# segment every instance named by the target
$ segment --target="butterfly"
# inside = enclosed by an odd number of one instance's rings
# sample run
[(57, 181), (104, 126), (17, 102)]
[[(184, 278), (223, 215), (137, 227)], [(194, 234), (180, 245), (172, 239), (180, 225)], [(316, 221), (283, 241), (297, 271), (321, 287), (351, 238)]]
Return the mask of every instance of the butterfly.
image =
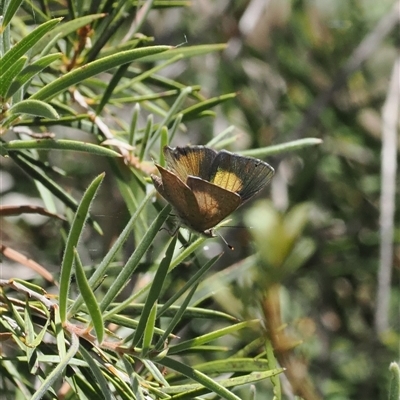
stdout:
[(268, 163), (255, 158), (238, 155), (225, 150), (218, 151), (205, 146), (170, 147), (165, 145), (163, 152), (166, 162), (166, 168), (156, 164), (160, 175), (150, 175), (154, 185), (161, 196), (171, 204), (182, 225), (199, 234), (209, 237), (215, 237), (214, 227), (244, 203), (264, 188), (272, 178), (274, 170)]

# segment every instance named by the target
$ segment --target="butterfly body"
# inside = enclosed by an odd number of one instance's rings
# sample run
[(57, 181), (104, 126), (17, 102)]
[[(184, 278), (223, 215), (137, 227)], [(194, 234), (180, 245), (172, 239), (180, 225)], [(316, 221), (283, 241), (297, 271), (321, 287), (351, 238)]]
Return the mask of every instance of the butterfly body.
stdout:
[(166, 145), (163, 150), (166, 162), (167, 168), (155, 164), (161, 176), (153, 175), (151, 177), (156, 189), (172, 206), (183, 225), (192, 230), (208, 237), (214, 237), (213, 228), (241, 205), (265, 187), (274, 173), (273, 167), (263, 161), (254, 158), (241, 156), (224, 150), (218, 152), (205, 146), (189, 146), (172, 148)]

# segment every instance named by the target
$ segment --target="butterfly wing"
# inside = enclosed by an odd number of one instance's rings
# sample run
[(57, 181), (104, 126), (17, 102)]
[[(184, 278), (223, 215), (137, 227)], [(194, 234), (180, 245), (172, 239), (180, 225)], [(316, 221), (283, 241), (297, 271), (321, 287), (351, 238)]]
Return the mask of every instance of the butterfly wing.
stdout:
[(239, 207), (241, 200), (239, 195), (233, 192), (224, 189), (211, 183), (197, 177), (189, 176), (187, 180), (187, 184), (190, 188), (196, 199), (199, 212), (196, 224), (202, 232), (211, 228), (212, 228), (234, 211), (235, 209)]
[(219, 152), (204, 146), (178, 147), (172, 148), (166, 145), (163, 150), (168, 170), (156, 164), (161, 176), (151, 176), (156, 189), (173, 207), (185, 226), (207, 236), (212, 236), (209, 230), (229, 215), (244, 202), (260, 191), (270, 180), (274, 172), (273, 168), (265, 162), (254, 158), (237, 155), (224, 150)]
[(199, 210), (196, 199), (190, 188), (173, 173), (157, 164), (156, 166), (160, 173), (160, 177), (155, 175), (151, 175), (151, 178), (156, 189), (173, 207), (180, 218), (184, 221), (188, 221), (188, 225), (196, 222), (199, 214)]
[(210, 182), (225, 189), (236, 193), (241, 197), (242, 203), (249, 199), (265, 187), (272, 177), (274, 173), (274, 169), (267, 163), (261, 160), (250, 157), (245, 157), (222, 150), (218, 154), (213, 162), (210, 173)]
[(166, 146), (163, 149), (168, 169), (175, 173), (183, 182), (187, 181), (188, 176), (196, 176), (205, 180), (209, 180), (211, 166), (218, 154), (216, 151), (210, 148), (203, 146), (177, 147), (173, 148)]

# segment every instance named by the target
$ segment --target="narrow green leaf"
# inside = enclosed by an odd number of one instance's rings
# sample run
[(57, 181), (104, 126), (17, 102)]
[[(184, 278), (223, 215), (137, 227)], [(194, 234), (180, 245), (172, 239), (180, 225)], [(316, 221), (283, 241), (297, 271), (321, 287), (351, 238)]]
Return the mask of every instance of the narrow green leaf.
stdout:
[(63, 34), (59, 33), (55, 35), (51, 37), (51, 38), (47, 43), (43, 50), (41, 52), (39, 56), (40, 57), (39, 60), (43, 58), (44, 57), (50, 56), (52, 54), (58, 54), (56, 53), (51, 53), (53, 48), (59, 39), (62, 35)]
[(246, 150), (238, 152), (242, 155), (260, 158), (264, 157), (283, 153), (291, 151), (295, 151), (307, 147), (321, 144), (323, 141), (318, 138), (305, 138), (281, 144), (262, 148)]
[[(117, 375), (112, 375), (108, 374), (107, 378), (114, 387), (116, 389), (112, 391), (113, 399), (130, 400), (136, 400), (132, 389), (129, 385), (128, 381), (128, 377), (123, 375), (122, 377), (121, 377)], [(150, 399), (145, 399), (148, 400)]]
[(139, 159), (141, 161), (143, 160), (148, 141), (153, 127), (153, 114), (149, 114), (147, 118), (147, 121), (143, 138), (141, 142), (141, 146), (140, 150)]
[(273, 367), (269, 365), (269, 361), (265, 359), (243, 358), (227, 358), (223, 359), (207, 362), (200, 364), (194, 365), (196, 369), (209, 375), (217, 373), (219, 374), (231, 372), (247, 372), (264, 371), (268, 369), (276, 369), (277, 367)]
[(399, 364), (395, 363), (397, 362), (392, 362), (389, 367), (389, 370), (391, 374), (390, 384), (389, 395), (389, 400), (399, 400), (400, 398), (400, 369)]
[(141, 356), (146, 357), (151, 347), (152, 342), (154, 334), (156, 318), (157, 310), (157, 303), (154, 303), (153, 307), (152, 307), (148, 316), (143, 334), (143, 339)]
[(53, 53), (55, 54), (50, 54), (41, 58), (33, 63), (25, 67), (12, 82), (10, 88), (9, 88), (5, 97), (9, 98), (15, 94), (19, 89), (31, 79), (36, 76), (45, 68), (55, 61), (61, 58), (62, 53)]
[(60, 93), (88, 78), (104, 72), (121, 65), (129, 63), (146, 55), (151, 54), (155, 54), (169, 50), (171, 46), (151, 46), (153, 47), (148, 47), (130, 50), (114, 55), (102, 58), (82, 66), (58, 78), (42, 88), (31, 97), (32, 99), (45, 100), (49, 100), (56, 96)]
[[(175, 63), (183, 57), (177, 56), (165, 62), (159, 64), (154, 67), (144, 71), (138, 71), (137, 75), (131, 78), (126, 82), (120, 85), (116, 88), (115, 93), (118, 93), (125, 90), (125, 89), (134, 87), (134, 85), (145, 80), (145, 79), (149, 79), (153, 77), (157, 72), (165, 68), (171, 64)], [(132, 73), (133, 67), (128, 70)]]
[[(228, 388), (232, 388), (245, 385), (249, 385), (257, 382), (277, 375), (285, 371), (283, 368), (268, 371), (249, 373), (251, 374), (225, 379), (219, 379), (218, 383), (221, 387)], [(179, 385), (167, 387), (164, 389), (165, 393), (172, 394), (177, 393), (176, 396), (172, 395), (171, 400), (186, 399), (192, 399), (198, 396), (209, 393), (205, 388), (206, 385), (200, 384), (182, 384), (184, 385)], [(277, 398), (276, 398), (276, 400), (281, 400)]]
[(141, 360), (156, 382), (157, 381), (160, 385), (161, 387), (165, 387), (170, 385), (168, 381), (165, 378), (162, 371), (161, 371), (155, 363), (147, 359), (142, 359), (144, 360)]
[(247, 278), (252, 272), (254, 265), (258, 260), (256, 256), (252, 255), (236, 263), (228, 269), (221, 270), (202, 280), (191, 304), (191, 306), (198, 304), (211, 297), (222, 287), (228, 287), (232, 282), (236, 282)]
[(114, 36), (116, 32), (126, 20), (127, 16), (123, 16), (123, 14), (132, 12), (133, 5), (125, 5), (125, 2), (118, 1), (116, 2), (107, 1), (105, 7), (101, 7), (100, 11), (107, 13), (107, 16), (102, 20), (97, 22), (94, 26), (95, 34), (92, 40), (91, 46), (86, 55), (86, 60), (90, 62), (99, 58), (99, 52), (110, 43), (110, 39)]
[[(177, 267), (181, 263), (195, 252), (195, 250), (201, 246), (207, 238), (201, 235), (196, 241), (192, 243), (181, 252), (172, 262), (170, 267), (170, 271)], [(149, 283), (132, 295), (122, 302), (108, 313), (111, 315), (120, 311), (129, 305), (138, 298), (148, 291), (151, 285), (150, 283)], [(170, 206), (165, 206), (168, 207), (170, 211)]]
[(35, 17), (35, 21), (38, 21), (35, 23), (40, 23), (48, 20), (49, 16), (42, 12), (41, 8), (38, 7), (35, 2), (23, 2), (21, 5), (21, 9), (25, 11), (27, 15), (31, 15)]
[(156, 350), (161, 351), (162, 348), (167, 339), (172, 332), (175, 327), (181, 320), (182, 315), (184, 314), (187, 308), (189, 303), (193, 296), (197, 288), (197, 285), (194, 285), (191, 289), (186, 297), (182, 303), (178, 311), (174, 316), (168, 325), (168, 327), (166, 328), (164, 333), (160, 338), (155, 347)]
[[(125, 371), (124, 372), (129, 376), (130, 384), (132, 391), (136, 394), (139, 386), (140, 389), (140, 385), (139, 382), (140, 376), (136, 373), (134, 368), (135, 360), (134, 358), (127, 354), (123, 354), (125, 355), (122, 358), (121, 356)], [(138, 398), (140, 399), (141, 392), (139, 392), (139, 396)], [(134, 399), (137, 400), (139, 399)]]
[(107, 86), (99, 103), (96, 108), (95, 113), (97, 115), (99, 115), (103, 109), (106, 104), (108, 104), (114, 90), (118, 84), (120, 80), (124, 77), (127, 70), (129, 66), (128, 62), (127, 64), (120, 65), (116, 72)]
[(59, 360), (57, 360), (57, 363), (59, 363), (61, 359), (65, 358), (67, 353), (66, 344), (67, 343), (63, 327), (60, 316), (59, 308), (56, 307), (54, 311), (54, 329), (56, 336), (57, 348), (58, 352)]
[(42, 117), (52, 119), (58, 119), (59, 116), (55, 109), (49, 104), (39, 100), (27, 99), (17, 103), (8, 110), (8, 115), (13, 116), (20, 114), (25, 114), (32, 115), (36, 117)]
[[(18, 364), (10, 360), (2, 359), (2, 367), (7, 370), (9, 377), (11, 386), (17, 387), (24, 399), (31, 399), (31, 388), (29, 383), (26, 379), (26, 373), (20, 368)], [(3, 379), (3, 373), (2, 376)]]
[(104, 397), (97, 386), (92, 384), (92, 379), (84, 376), (78, 373), (77, 373), (70, 376), (66, 375), (65, 378), (66, 383), (68, 383), (70, 387), (73, 387), (75, 393), (79, 393), (79, 398), (87, 400), (104, 400)]
[(158, 128), (152, 137), (147, 147), (150, 148), (153, 146), (160, 136), (161, 130), (164, 126), (168, 125), (173, 118), (174, 114), (178, 115), (180, 110), (181, 106), (188, 95), (192, 93), (193, 89), (192, 87), (185, 87), (181, 92), (175, 101), (166, 114), (163, 120), (159, 124)]
[(165, 163), (164, 155), (163, 150), (164, 146), (167, 146), (169, 142), (168, 137), (168, 128), (165, 126), (163, 126), (160, 132), (160, 161), (163, 163), (160, 165), (164, 165)]
[(61, 139), (57, 140), (49, 139), (38, 139), (36, 140), (14, 140), (4, 144), (0, 143), (7, 151), (32, 149), (39, 150), (56, 150), (84, 152), (100, 156), (115, 157), (120, 157), (120, 154), (112, 150), (105, 147), (90, 143), (71, 140), (67, 140)]
[(2, 76), (27, 52), (32, 48), (34, 44), (38, 42), (42, 37), (56, 25), (60, 22), (62, 18), (55, 18), (57, 19), (50, 20), (39, 26), (29, 34), (20, 41), (5, 54), (3, 58), (0, 58), (0, 70), (2, 75), (0, 77), (0, 81), (2, 80)]
[(201, 56), (213, 52), (226, 50), (227, 44), (209, 44), (207, 45), (202, 45), (186, 47), (180, 47), (173, 49), (169, 52), (165, 54), (160, 54), (150, 55), (145, 57), (140, 61), (145, 62), (152, 62), (159, 61), (171, 58), (181, 54), (185, 58)]
[(61, 23), (60, 25), (56, 27), (50, 32), (43, 36), (43, 38), (34, 45), (32, 49), (32, 54), (33, 56), (39, 53), (51, 42), (54, 37), (60, 38), (68, 36), (70, 34), (76, 32), (80, 28), (91, 23), (96, 20), (104, 17), (106, 14), (93, 14), (77, 18), (72, 19), (69, 21)]
[(233, 135), (228, 137), (227, 137), (224, 139), (219, 140), (218, 143), (212, 146), (213, 147), (217, 150), (218, 149), (222, 149), (229, 148), (230, 146), (235, 144), (235, 141), (236, 143), (238, 139), (238, 135)]
[[(10, 24), (4, 27), (0, 24), (0, 38), (1, 36), (0, 45), (0, 56), (3, 56), (10, 49), (12, 45), (11, 34)], [(7, 7), (10, 2), (10, 0), (4, 1), (6, 0), (2, 0), (1, 2), (0, 0), (0, 16), (2, 16), (5, 14), (6, 10)], [(0, 17), (0, 23), (3, 19)]]
[(171, 265), (171, 270), (178, 266), (181, 263), (193, 254), (197, 249), (201, 248), (201, 247), (205, 241), (210, 239), (203, 236), (199, 236), (199, 237), (182, 250), (173, 261)]
[(30, 400), (40, 400), (45, 396), (47, 391), (56, 379), (60, 379), (64, 370), (68, 366), (70, 361), (74, 356), (77, 352), (79, 348), (79, 338), (73, 333), (71, 333), (71, 346), (66, 355), (60, 359), (60, 363), (56, 365), (54, 369), (50, 372), (46, 379), (44, 380), (39, 388), (33, 395)]
[(23, 69), (26, 63), (28, 58), (25, 56), (23, 56), (15, 62), (12, 68), (11, 68), (4, 74), (3, 74), (1, 78), (0, 93), (1, 98), (6, 98), (6, 94), (11, 86), (13, 81)]
[(131, 374), (132, 384), (132, 388), (135, 394), (137, 400), (146, 400), (143, 394), (143, 392), (140, 384), (138, 379), (138, 375), (136, 374)]
[(170, 355), (176, 354), (182, 352), (182, 351), (191, 349), (193, 347), (202, 345), (209, 342), (217, 339), (228, 334), (234, 333), (240, 330), (255, 324), (259, 324), (259, 320), (254, 320), (252, 321), (246, 321), (235, 324), (206, 334), (195, 338), (190, 340), (185, 341), (178, 344), (170, 347), (169, 352)]
[(30, 368), (30, 373), (35, 374), (39, 366), (37, 358), (37, 353), (35, 349), (32, 344), (35, 338), (35, 333), (32, 320), (28, 298), (26, 298), (25, 305), (24, 313), (25, 327), (25, 334), (26, 346), (25, 350), (28, 364)]
[(7, 305), (8, 308), (12, 315), (13, 321), (13, 327), (15, 330), (16, 326), (15, 326), (16, 324), (21, 331), (22, 332), (24, 332), (25, 326), (25, 322), (24, 320), (18, 311), (17, 307), (12, 303), (8, 297), (4, 297), (4, 301)]
[[(277, 367), (277, 360), (276, 360), (272, 344), (270, 340), (266, 340), (265, 343), (265, 350), (270, 369), (278, 368)], [(277, 398), (277, 399), (281, 399), (281, 386), (279, 377), (275, 376), (271, 376), (271, 382), (274, 388), (274, 393)]]
[(44, 336), (48, 333), (47, 330), (47, 329), (50, 324), (50, 315), (49, 317), (41, 330), (36, 336), (32, 343), (32, 346), (37, 347), (40, 345), (43, 340)]
[(177, 292), (172, 295), (162, 307), (157, 316), (160, 318), (173, 304), (181, 296), (188, 290), (193, 286), (197, 284), (202, 280), (204, 276), (214, 264), (218, 260), (219, 260), (222, 254), (216, 256), (211, 259), (205, 264), (191, 277), (187, 283), (180, 288)]
[[(96, 287), (101, 281), (106, 272), (107, 269), (120, 250), (124, 243), (125, 243), (129, 236), (144, 208), (147, 204), (150, 198), (154, 196), (154, 193), (149, 193), (143, 200), (137, 208), (136, 212), (134, 213), (124, 229), (121, 233), (118, 238), (96, 269), (96, 270), (90, 278), (89, 283), (92, 287)], [(82, 296), (80, 294), (71, 307), (69, 311), (69, 316), (73, 316), (77, 312), (81, 306), (83, 302)]]
[[(105, 295), (101, 303), (101, 309), (104, 311), (110, 304), (114, 300), (116, 295), (120, 292), (130, 278), (140, 262), (144, 254), (153, 243), (155, 237), (169, 214), (171, 208), (168, 204), (159, 214), (150, 226), (145, 235), (119, 274), (110, 288)], [(112, 310), (103, 317), (105, 321), (108, 315), (111, 315), (116, 310)], [(125, 305), (121, 303), (121, 308)]]
[(141, 338), (146, 327), (150, 312), (154, 307), (154, 312), (156, 312), (156, 308), (154, 306), (159, 298), (166, 275), (167, 275), (174, 251), (176, 246), (177, 238), (178, 237), (174, 236), (166, 252), (165, 256), (162, 260), (158, 268), (154, 278), (147, 298), (140, 318), (139, 323), (134, 336), (131, 346), (134, 347), (138, 344)]
[(100, 57), (110, 56), (110, 55), (119, 53), (120, 51), (124, 51), (139, 47), (140, 46), (144, 45), (148, 45), (154, 43), (154, 38), (152, 37), (143, 36), (143, 34), (140, 35), (142, 36), (138, 36), (133, 39), (130, 39), (129, 41), (118, 44), (113, 46), (103, 47), (100, 52)]
[(154, 0), (148, 0), (144, 2), (143, 6), (139, 9), (139, 4), (141, 3), (138, 3), (137, 8), (138, 6), (137, 13), (137, 17), (135, 23), (134, 30), (131, 32), (130, 37), (134, 37), (141, 30), (142, 26), (148, 18), (148, 13), (152, 10), (153, 6)]
[(219, 96), (200, 102), (181, 111), (180, 111), (183, 115), (183, 122), (195, 118), (197, 118), (200, 113), (205, 112), (209, 112), (211, 108), (216, 106), (224, 102), (233, 99), (238, 95), (235, 93), (232, 93), (220, 96)]
[(91, 354), (82, 346), (80, 348), (80, 352), (83, 358), (87, 363), (96, 380), (99, 385), (105, 400), (111, 400), (116, 398), (112, 395), (112, 391), (109, 386), (107, 381), (104, 376), (102, 371)]
[[(152, 85), (155, 85), (161, 88), (168, 90), (175, 90), (179, 92), (188, 86), (175, 80), (167, 78), (164, 76), (154, 74), (150, 74), (152, 75), (147, 76), (147, 82)], [(137, 79), (143, 72), (142, 70), (136, 67), (130, 66), (130, 67), (127, 73), (127, 79)], [(196, 99), (201, 101), (206, 99), (200, 94), (201, 89), (201, 85), (192, 85), (192, 96)]]
[(76, 248), (78, 243), (85, 223), (88, 216), (91, 203), (103, 179), (105, 174), (103, 173), (94, 179), (85, 192), (79, 205), (69, 232), (66, 244), (61, 267), (59, 304), (60, 310), (60, 314), (62, 323), (66, 322), (68, 296), (72, 271), (74, 256), (74, 248)]
[(46, 291), (42, 287), (31, 282), (26, 281), (19, 278), (13, 278), (13, 282), (17, 282), (26, 287), (30, 290), (34, 291), (42, 295), (46, 295)]
[(207, 146), (212, 147), (216, 147), (221, 148), (219, 145), (219, 144), (226, 136), (231, 135), (236, 128), (236, 127), (232, 125), (230, 126), (221, 132), (211, 140), (207, 143)]
[(136, 103), (133, 109), (132, 117), (129, 130), (129, 138), (128, 143), (133, 146), (135, 145), (135, 142), (137, 134), (137, 122), (139, 117), (140, 109), (140, 104)]
[[(173, 359), (169, 357), (165, 357), (160, 360), (156, 362), (160, 364), (175, 371), (180, 373), (185, 376), (199, 383), (203, 386), (207, 388), (212, 392), (217, 394), (223, 398), (227, 400), (242, 400), (224, 387), (206, 375), (185, 364)], [(168, 390), (166, 387), (166, 393)]]
[(2, 25), (0, 30), (0, 34), (2, 33), (4, 29), (8, 26), (12, 19), (12, 18), (18, 10), (23, 0), (13, 0), (9, 2), (8, 1), (8, 6), (2, 22)]
[(103, 340), (104, 336), (104, 325), (101, 312), (95, 296), (89, 284), (87, 279), (82, 265), (78, 254), (75, 248), (74, 249), (75, 270), (77, 282), (79, 289), (84, 301), (88, 312), (91, 318), (91, 324), (94, 328), (96, 333), (97, 341), (101, 344)]
[[(231, 316), (231, 315), (218, 311), (206, 308), (194, 307), (187, 307), (184, 314), (184, 318), (189, 319), (193, 319), (198, 318), (214, 320), (226, 321), (231, 323), (234, 322), (238, 322), (237, 318)], [(136, 329), (137, 325), (137, 321), (129, 318), (125, 319), (117, 314), (114, 313), (114, 315), (109, 317), (109, 320), (124, 326), (131, 328)], [(135, 317), (136, 315), (140, 315), (143, 309), (144, 305), (143, 303), (132, 304), (124, 308), (124, 312), (131, 314)], [(179, 310), (181, 306), (172, 306), (162, 315), (165, 317), (172, 318)], [(157, 309), (160, 310), (163, 305), (157, 305)], [(164, 331), (160, 330), (156, 332), (162, 335)]]
[[(106, 321), (112, 322), (124, 327), (135, 330), (137, 328), (138, 322), (138, 321), (129, 317), (125, 317), (120, 315), (115, 314), (106, 319), (108, 320)], [(156, 327), (154, 328), (154, 332), (158, 335), (162, 335), (165, 331), (161, 329)], [(143, 308), (143, 303), (141, 308)]]
[[(171, 143), (175, 135), (179, 128), (183, 118), (183, 114), (181, 113), (179, 113), (176, 117), (172, 126), (169, 131), (169, 141), (167, 142)], [(161, 144), (162, 142), (163, 146), (168, 144), (166, 141), (165, 143), (162, 136)]]
[[(93, 123), (87, 120), (91, 117), (87, 114), (75, 114), (73, 115), (65, 116), (57, 120), (51, 119), (41, 119), (40, 124), (42, 127), (49, 126), (65, 126), (74, 128), (81, 129), (92, 134), (98, 134), (97, 126), (93, 126)], [(15, 123), (15, 126), (37, 126), (37, 119), (24, 119), (24, 121), (18, 122)], [(57, 106), (62, 105), (60, 102)]]

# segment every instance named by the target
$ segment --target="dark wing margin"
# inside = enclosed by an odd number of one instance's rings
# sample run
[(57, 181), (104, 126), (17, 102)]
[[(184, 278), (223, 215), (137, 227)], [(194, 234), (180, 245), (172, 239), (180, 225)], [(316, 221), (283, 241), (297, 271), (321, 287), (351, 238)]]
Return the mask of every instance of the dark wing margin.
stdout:
[[(211, 176), (210, 181), (218, 184), (225, 181), (220, 177), (229, 176), (236, 177), (237, 182), (234, 181), (233, 190), (240, 195), (243, 203), (248, 200), (264, 188), (269, 182), (274, 174), (274, 169), (267, 163), (261, 160), (254, 158), (241, 156), (224, 150), (220, 151), (215, 159), (211, 168)], [(228, 186), (227, 189), (231, 190)], [(232, 183), (228, 184), (232, 186)]]

